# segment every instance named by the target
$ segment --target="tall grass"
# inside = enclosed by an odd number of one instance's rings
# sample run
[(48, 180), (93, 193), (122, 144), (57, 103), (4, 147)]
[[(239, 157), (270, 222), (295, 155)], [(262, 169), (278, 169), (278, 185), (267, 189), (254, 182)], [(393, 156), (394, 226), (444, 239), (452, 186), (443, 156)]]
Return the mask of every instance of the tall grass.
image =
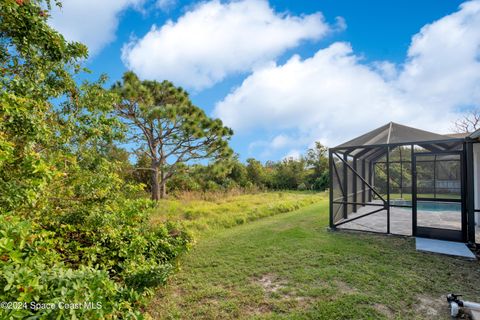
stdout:
[(328, 193), (322, 192), (307, 192), (288, 191), (284, 192), (267, 192), (252, 194), (228, 194), (212, 193), (207, 196), (195, 197), (192, 193), (179, 199), (167, 199), (160, 202), (158, 208), (151, 217), (151, 222), (155, 224), (166, 221), (177, 221), (195, 234), (203, 233), (210, 230), (225, 228), (229, 228), (234, 226), (244, 224), (261, 218), (292, 211), (300, 208), (320, 201), (326, 197)]
[(175, 191), (173, 195), (174, 199), (186, 201), (199, 200), (212, 201), (216, 201), (227, 198), (232, 198), (230, 197), (251, 194), (256, 194), (262, 192), (266, 192), (254, 186), (249, 188), (232, 188), (224, 190), (208, 191)]

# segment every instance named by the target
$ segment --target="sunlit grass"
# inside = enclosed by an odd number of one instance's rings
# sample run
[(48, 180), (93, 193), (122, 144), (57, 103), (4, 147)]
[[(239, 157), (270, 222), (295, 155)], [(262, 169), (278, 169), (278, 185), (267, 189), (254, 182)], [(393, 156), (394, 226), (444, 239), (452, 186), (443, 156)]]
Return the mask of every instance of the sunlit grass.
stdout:
[[(355, 233), (328, 231), (328, 202), (326, 197), (322, 202), (299, 210), (263, 219), (244, 225), (212, 233), (200, 240), (193, 250), (181, 259), (182, 268), (165, 288), (161, 289), (148, 309), (155, 319), (397, 319), (449, 319), (447, 304), (442, 295), (450, 292), (463, 293), (468, 300), (480, 301), (480, 275), (478, 263), (450, 257), (416, 252), (412, 238)], [(254, 202), (246, 200), (243, 205)]]
[(192, 232), (198, 234), (207, 232), (213, 230), (221, 229), (243, 224), (262, 218), (292, 211), (323, 200), (329, 195), (325, 192), (318, 193), (310, 192), (303, 192), (288, 191), (284, 192), (269, 192), (218, 197), (208, 200), (189, 200), (169, 199), (161, 201), (151, 218), (152, 223), (162, 222), (166, 220), (179, 222)]

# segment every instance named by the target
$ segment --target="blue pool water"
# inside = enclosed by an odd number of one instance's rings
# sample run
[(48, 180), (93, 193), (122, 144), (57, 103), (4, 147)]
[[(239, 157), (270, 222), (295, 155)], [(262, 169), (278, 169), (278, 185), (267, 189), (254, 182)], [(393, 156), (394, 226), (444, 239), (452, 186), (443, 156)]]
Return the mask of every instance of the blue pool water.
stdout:
[[(461, 203), (438, 202), (428, 201), (417, 201), (417, 210), (432, 211), (461, 211)], [(413, 202), (406, 200), (392, 200), (390, 201), (392, 205), (400, 205), (411, 206)]]

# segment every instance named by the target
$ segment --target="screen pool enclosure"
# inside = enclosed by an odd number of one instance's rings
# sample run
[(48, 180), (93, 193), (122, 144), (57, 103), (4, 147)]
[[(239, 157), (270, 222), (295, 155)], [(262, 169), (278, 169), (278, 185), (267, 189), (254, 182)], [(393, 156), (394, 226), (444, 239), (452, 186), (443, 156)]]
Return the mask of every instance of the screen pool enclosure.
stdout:
[(349, 229), (389, 234), (394, 234), (473, 243), (480, 242), (480, 230), (475, 224), (480, 212), (478, 194), (480, 179), (475, 179), (478, 175), (476, 163), (480, 163), (480, 143), (477, 143), (479, 132), (469, 135), (442, 135), (413, 128), (394, 123), (390, 123), (329, 150), (330, 184), (330, 228), (335, 229)]

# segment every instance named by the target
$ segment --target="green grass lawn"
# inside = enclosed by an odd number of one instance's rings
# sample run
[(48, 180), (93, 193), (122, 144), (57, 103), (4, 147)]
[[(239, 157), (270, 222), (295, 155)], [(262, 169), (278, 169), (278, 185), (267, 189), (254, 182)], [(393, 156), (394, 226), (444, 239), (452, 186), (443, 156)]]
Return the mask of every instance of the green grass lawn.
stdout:
[(159, 291), (149, 308), (150, 314), (156, 319), (350, 319), (396, 318), (401, 319), (448, 319), (448, 307), (442, 296), (449, 292), (462, 293), (466, 299), (480, 301), (480, 271), (478, 263), (445, 256), (415, 252), (413, 239), (391, 236), (327, 231), (328, 217), (328, 201), (324, 195), (321, 202), (299, 210), (263, 219), (240, 226), (220, 231), (202, 238), (192, 250), (181, 259), (181, 268), (166, 287)]

